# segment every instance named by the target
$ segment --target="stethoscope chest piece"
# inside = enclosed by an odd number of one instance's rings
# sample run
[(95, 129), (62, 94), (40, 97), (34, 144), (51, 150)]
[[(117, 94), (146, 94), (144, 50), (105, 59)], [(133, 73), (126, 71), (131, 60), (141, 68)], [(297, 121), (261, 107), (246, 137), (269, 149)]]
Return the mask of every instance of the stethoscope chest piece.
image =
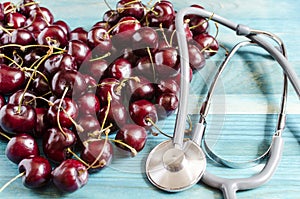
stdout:
[(152, 184), (161, 189), (166, 191), (173, 192), (181, 191), (190, 187), (198, 182), (202, 176), (205, 170), (206, 166), (206, 160), (205, 155), (200, 147), (194, 142), (190, 140), (184, 140), (182, 148), (177, 148), (174, 144), (172, 140), (168, 140), (163, 142), (155, 147), (151, 152), (148, 157), (146, 163), (146, 173), (148, 178)]

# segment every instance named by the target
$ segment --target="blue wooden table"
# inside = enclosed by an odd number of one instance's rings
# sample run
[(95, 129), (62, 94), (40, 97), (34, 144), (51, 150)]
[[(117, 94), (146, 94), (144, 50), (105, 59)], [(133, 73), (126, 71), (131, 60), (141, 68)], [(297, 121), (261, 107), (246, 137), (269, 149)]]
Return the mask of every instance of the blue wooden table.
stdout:
[[(269, 145), (276, 126), (276, 120), (282, 85), (282, 74), (279, 66), (270, 59), (261, 56), (252, 52), (264, 52), (253, 48), (246, 48), (246, 53), (237, 55), (225, 71), (220, 83), (217, 88), (217, 93), (208, 120), (207, 136), (213, 148), (218, 154), (236, 161), (248, 160), (262, 154)], [(222, 194), (217, 190), (209, 188), (200, 182), (187, 191), (176, 193), (166, 193), (158, 190), (149, 183), (145, 174), (144, 166), (147, 155), (153, 147), (167, 138), (160, 136), (156, 137), (150, 136), (145, 149), (134, 158), (127, 157), (116, 151), (114, 159), (110, 167), (96, 174), (90, 175), (88, 184), (77, 192), (70, 194), (63, 194), (59, 192), (52, 186), (43, 189), (29, 190), (23, 186), (20, 179), (13, 183), (0, 194), (0, 198), (121, 198), (196, 198), (215, 199), (222, 198)], [(299, 13), (300, 1), (286, 0), (277, 1), (273, 0), (254, 0), (250, 1), (238, 0), (201, 0), (174, 0), (173, 2), (177, 10), (193, 3), (199, 3), (207, 9), (238, 23), (246, 24), (256, 29), (260, 29), (272, 32), (281, 37), (286, 44), (290, 61), (300, 77), (300, 55), (298, 50), (300, 43), (300, 17)], [(283, 134), (285, 142), (282, 160), (273, 178), (262, 187), (252, 190), (238, 193), (238, 198), (283, 199), (292, 198), (300, 198), (300, 104), (296, 95), (290, 86), (287, 110), (288, 114), (286, 128)], [(41, 4), (49, 8), (53, 13), (56, 19), (66, 20), (72, 29), (79, 26), (89, 29), (93, 24), (102, 19), (102, 14), (107, 8), (102, 0), (69, 0), (50, 1), (40, 0)], [(209, 60), (205, 68), (196, 74), (192, 82), (189, 111), (193, 122), (198, 120), (197, 112), (207, 90), (207, 84), (211, 81), (216, 69), (223, 58), (222, 49), (220, 54)], [(263, 165), (259, 165), (249, 169), (229, 169), (218, 166), (209, 161), (208, 170), (218, 175), (228, 177), (246, 177), (259, 172)], [(4, 154), (6, 143), (1, 140), (0, 147), (0, 186), (17, 174), (17, 166), (7, 160)], [(218, 39), (226, 48), (230, 48), (242, 39), (236, 37), (230, 30), (220, 27)], [(175, 114), (158, 124), (165, 132), (172, 135), (174, 126)], [(108, 0), (109, 4), (114, 8), (116, 1)], [(212, 25), (211, 32), (215, 31)]]

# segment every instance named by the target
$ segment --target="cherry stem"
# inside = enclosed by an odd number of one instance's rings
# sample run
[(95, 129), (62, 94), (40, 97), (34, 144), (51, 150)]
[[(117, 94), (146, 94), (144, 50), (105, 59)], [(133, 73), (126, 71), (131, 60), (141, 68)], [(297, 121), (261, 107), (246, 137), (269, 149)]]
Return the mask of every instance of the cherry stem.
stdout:
[(25, 68), (22, 69), (25, 71), (30, 71), (36, 73), (37, 73), (43, 77), (46, 81), (49, 86), (49, 81), (47, 77), (41, 72), (40, 71), (25, 67)]
[(156, 73), (154, 65), (154, 63), (153, 59), (152, 54), (149, 47), (147, 47), (147, 53), (148, 53), (151, 64), (153, 75), (153, 81), (157, 80), (156, 79)]
[(71, 154), (78, 160), (83, 163), (86, 167), (90, 167), (88, 166), (90, 165), (83, 160), (74, 152), (69, 148), (67, 148), (67, 151)]
[(18, 65), (22, 66), (24, 62), (22, 57), (15, 51), (14, 50), (13, 55), (15, 55), (21, 60), (21, 64)]
[[(103, 147), (101, 151), (98, 155), (97, 157), (91, 165), (89, 165), (89, 167), (87, 169), (93, 168), (97, 168), (97, 166), (95, 167), (94, 166), (99, 160), (103, 153), (106, 145), (108, 141), (108, 135), (110, 131), (110, 129), (107, 129), (105, 132), (105, 141), (103, 145)], [(107, 162), (100, 161), (100, 164), (98, 166), (103, 167), (106, 163)]]
[(109, 9), (112, 10), (111, 6), (108, 4), (107, 0), (104, 0), (104, 2)]
[(40, 7), (41, 6), (37, 6), (37, 7), (39, 11), (42, 15), (43, 18), (47, 25), (48, 26), (50, 26), (51, 25), (47, 19), (46, 18)]
[(106, 113), (105, 111), (105, 116), (102, 123), (101, 128), (100, 132), (101, 131), (102, 131), (104, 127), (106, 121), (111, 107), (111, 103), (112, 97), (110, 92), (108, 92), (107, 95), (107, 99), (108, 103)]
[(74, 119), (70, 116), (64, 108), (61, 108), (63, 111), (67, 116), (73, 124), (78, 132), (82, 133), (84, 130), (82, 126), (76, 123)]
[(17, 7), (16, 7), (11, 1), (9, 5), (5, 7), (3, 12), (5, 15), (16, 10)]
[(26, 174), (25, 171), (21, 173), (16, 176), (10, 180), (4, 185), (0, 188), (0, 193), (7, 187), (16, 180), (21, 177), (25, 175)]
[(159, 29), (162, 33), (164, 39), (168, 46), (169, 47), (171, 47), (170, 43), (169, 43), (165, 34), (164, 29), (162, 26), (162, 22), (161, 24), (160, 22)]
[(60, 109), (62, 108), (62, 104), (64, 97), (65, 97), (68, 90), (68, 87), (66, 87), (64, 91), (61, 99), (60, 100), (58, 109), (57, 114), (57, 119), (56, 117), (57, 121), (58, 127), (64, 136), (67, 137), (67, 135), (65, 131), (63, 129), (60, 123)]
[(107, 33), (107, 35), (110, 35), (108, 34), (118, 26), (122, 24), (134, 22), (132, 23), (139, 23), (139, 21), (135, 19), (136, 20), (127, 20), (119, 22), (108, 30)]
[(87, 134), (90, 136), (88, 137), (96, 138), (100, 139), (101, 138), (101, 134), (106, 131), (106, 130), (111, 128), (113, 125), (112, 126), (111, 122), (109, 126), (105, 128), (100, 131), (95, 131), (91, 133)]
[(167, 137), (172, 139), (173, 137), (165, 133), (153, 122), (151, 118), (146, 118), (146, 121), (150, 123), (151, 123), (151, 124), (154, 128), (158, 130), (159, 133)]
[(136, 156), (137, 154), (137, 153), (136, 149), (135, 149), (129, 145), (125, 143), (120, 140), (119, 140), (109, 139), (114, 142), (122, 145), (127, 148), (131, 151), (132, 157)]
[(0, 131), (0, 135), (6, 138), (6, 139), (11, 140), (11, 138), (7, 135), (4, 133)]
[(8, 60), (14, 64), (20, 69), (22, 69), (22, 66), (17, 63), (17, 62), (6, 55), (4, 54), (0, 54), (0, 58), (4, 58)]
[(105, 58), (110, 56), (112, 54), (109, 52), (107, 53), (102, 56), (88, 60), (91, 62), (104, 59)]
[(9, 36), (12, 36), (12, 33), (7, 29), (0, 25), (0, 29), (7, 33)]
[[(52, 102), (49, 100), (48, 100), (45, 98), (41, 96), (37, 96), (35, 97), (31, 100), (26, 103), (30, 104), (33, 100), (40, 99), (41, 99), (47, 102), (49, 106), (53, 106), (54, 105), (53, 102)], [(45, 93), (48, 94), (52, 92), (47, 92), (49, 93)]]
[(140, 80), (137, 76), (133, 76), (135, 77), (124, 78), (119, 84), (115, 91), (117, 93), (115, 94), (121, 95), (121, 91), (123, 87), (124, 87), (126, 82), (130, 80), (133, 80), (137, 82), (138, 84), (140, 81)]
[(57, 50), (62, 52), (60, 53), (66, 52), (66, 50), (58, 47), (46, 45), (39, 45), (35, 44), (31, 45), (26, 45), (12, 44), (8, 44), (6, 45), (0, 46), (0, 49), (8, 47), (19, 47), (21, 51), (25, 51), (27, 47), (28, 48), (35, 48), (37, 47), (50, 48), (48, 49), (52, 48), (53, 50)]

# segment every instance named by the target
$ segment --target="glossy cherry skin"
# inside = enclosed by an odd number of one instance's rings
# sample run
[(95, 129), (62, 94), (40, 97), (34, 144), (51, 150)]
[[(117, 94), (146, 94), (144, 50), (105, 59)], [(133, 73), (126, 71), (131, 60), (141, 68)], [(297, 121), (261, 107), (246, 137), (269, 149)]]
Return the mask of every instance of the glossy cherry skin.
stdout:
[(134, 51), (134, 53), (138, 55), (139, 56), (144, 56), (148, 55), (148, 51), (145, 49), (150, 48), (152, 52), (154, 48), (154, 51), (158, 46), (158, 35), (156, 31), (152, 28), (148, 27), (143, 27), (139, 29), (132, 35), (132, 47)]
[(97, 96), (93, 93), (86, 93), (76, 100), (77, 104), (78, 104), (79, 110), (80, 115), (85, 115), (89, 114), (92, 115), (96, 115), (96, 114), (100, 109), (100, 102)]
[(29, 3), (33, 3), (36, 1), (32, 0), (23, 0), (21, 4), (20, 3), (19, 12), (28, 17), (31, 10), (33, 10), (37, 8), (38, 4), (34, 4), (28, 5)]
[(81, 27), (78, 27), (76, 28), (69, 33), (69, 38), (70, 42), (72, 40), (79, 40), (85, 43), (87, 42), (87, 37), (88, 33), (85, 29)]
[[(40, 32), (37, 38), (37, 43), (41, 45), (53, 45), (57, 47), (64, 47), (67, 45), (68, 41), (67, 36), (61, 27), (57, 25), (51, 25), (47, 27)], [(49, 42), (49, 37), (52, 40), (50, 41)]]
[(93, 134), (93, 132), (98, 131), (100, 131), (101, 127), (97, 118), (93, 115), (80, 115), (79, 120), (78, 118), (78, 123), (83, 129), (83, 131), (81, 132), (78, 131), (77, 134), (81, 142), (84, 142), (90, 138), (92, 136), (89, 134)]
[(10, 67), (4, 64), (0, 64), (0, 74), (1, 78), (0, 85), (0, 93), (5, 94), (9, 94), (16, 91), (22, 87), (22, 86), (25, 82), (25, 73), (20, 70), (19, 69)]
[(53, 182), (56, 187), (63, 192), (67, 192), (70, 193), (75, 191), (87, 184), (88, 178), (88, 172), (86, 166), (81, 163), (80, 161), (73, 159), (68, 159), (64, 161), (61, 164), (53, 170), (52, 173)]
[[(67, 97), (63, 99), (62, 104), (62, 108), (67, 112), (65, 113), (64, 111), (60, 111), (59, 117), (59, 121), (62, 127), (64, 127), (69, 128), (73, 126), (73, 124), (69, 117), (70, 117), (75, 120), (78, 116), (78, 105), (70, 98)], [(47, 114), (47, 118), (49, 123), (56, 126), (58, 125), (57, 122), (57, 115), (60, 102), (61, 99), (56, 99), (53, 105), (54, 106), (49, 107)]]
[(116, 101), (120, 101), (121, 97), (120, 94), (116, 93), (116, 89), (119, 85), (120, 81), (114, 78), (105, 78), (99, 82), (100, 86), (99, 85), (96, 91), (96, 94), (98, 97), (100, 101), (100, 104), (104, 106), (107, 105), (108, 101), (108, 93), (110, 93), (113, 102)]
[(140, 23), (137, 19), (133, 17), (128, 16), (126, 17), (121, 18), (115, 27), (112, 32), (112, 35), (114, 35), (114, 41), (117, 41), (119, 45), (125, 46), (121, 43), (124, 42), (128, 45), (130, 43), (126, 43), (131, 40), (131, 38), (135, 31), (141, 28), (141, 24)]
[(39, 151), (38, 145), (36, 141), (31, 135), (22, 133), (23, 134), (18, 134), (10, 139), (6, 147), (5, 153), (8, 159), (14, 163), (17, 164), (19, 164), (19, 162), (26, 158), (37, 156), (39, 156), (40, 152)]
[(139, 20), (140, 20), (144, 17), (145, 13), (145, 8), (141, 1), (137, 1), (123, 0), (119, 0), (116, 6), (118, 12), (121, 17), (130, 16), (134, 17)]
[(86, 61), (81, 69), (82, 70), (87, 74), (91, 75), (95, 80), (99, 80), (105, 78), (105, 72), (109, 66), (107, 61), (103, 59), (97, 59), (99, 60), (90, 61)]
[(0, 3), (0, 21), (3, 21), (5, 17), (4, 11), (4, 7), (2, 3)]
[(51, 87), (52, 91), (56, 96), (61, 97), (64, 92), (67, 87), (68, 89), (66, 96), (71, 97), (78, 97), (82, 95), (86, 91), (87, 87), (84, 76), (79, 72), (69, 70), (71, 71), (58, 71), (53, 77), (51, 83)]
[(18, 168), (20, 173), (25, 172), (25, 174), (22, 178), (23, 185), (27, 187), (28, 188), (37, 188), (42, 187), (46, 185), (50, 182), (51, 178), (51, 174), (52, 168), (49, 162), (46, 158), (40, 156), (37, 156), (33, 157), (24, 159), (19, 163)]
[(200, 49), (205, 49), (205, 53), (206, 57), (208, 57), (212, 56), (216, 54), (219, 48), (219, 45), (217, 40), (212, 36), (206, 33), (205, 33), (194, 36), (194, 39), (200, 47)]
[(29, 30), (33, 34), (35, 38), (37, 38), (41, 31), (47, 27), (48, 25), (46, 21), (41, 17), (36, 17), (38, 18), (28, 18), (26, 22), (25, 21), (25, 26), (27, 30)]
[(104, 54), (108, 52), (112, 49), (112, 42), (110, 37), (106, 29), (99, 27), (93, 27), (88, 33), (87, 38), (87, 42), (90, 47), (93, 51), (94, 54), (100, 54), (100, 55)]
[(80, 156), (84, 161), (90, 165), (94, 163), (96, 161), (92, 169), (89, 169), (89, 172), (93, 172), (98, 171), (109, 165), (111, 163), (113, 155), (113, 148), (111, 142), (107, 140), (103, 139), (91, 139), (85, 142), (84, 143), (84, 148), (81, 152)]
[[(134, 124), (127, 124), (120, 128), (120, 129), (116, 134), (115, 140), (120, 140), (125, 143), (134, 148), (137, 152), (141, 151), (144, 147), (146, 143), (147, 139), (147, 133), (144, 127), (139, 126)], [(116, 143), (117, 146), (123, 149), (128, 150), (130, 150), (129, 149), (120, 144)]]
[(0, 94), (0, 110), (6, 103), (6, 101), (4, 96)]
[(129, 108), (129, 113), (131, 117), (132, 120), (138, 125), (144, 127), (149, 127), (153, 125), (148, 121), (146, 120), (150, 119), (155, 123), (157, 120), (157, 112), (155, 107), (152, 103), (148, 101), (143, 99), (144, 100), (133, 101), (135, 102), (130, 103)]
[[(111, 106), (109, 107), (109, 111), (105, 122), (105, 126), (112, 124), (111, 131), (113, 132), (115, 131), (125, 124), (128, 118), (127, 110), (126, 109), (124, 105), (118, 102), (112, 102)], [(101, 125), (102, 123), (103, 125), (104, 120), (108, 107), (109, 106), (103, 106), (98, 113), (98, 119)]]
[(170, 79), (162, 80), (158, 81), (158, 84), (156, 84), (156, 93), (155, 91), (156, 96), (158, 96), (164, 93), (176, 93), (174, 94), (179, 95), (179, 86), (176, 81), (175, 79), (171, 78)]
[(103, 16), (103, 21), (107, 22), (108, 23), (113, 26), (114, 25), (119, 21), (120, 17), (119, 13), (115, 10), (109, 10), (105, 12)]
[(155, 81), (154, 77), (156, 77), (155, 64), (151, 62), (151, 60), (149, 56), (144, 56), (146, 57), (141, 57), (136, 63), (135, 68), (134, 66), (133, 72), (135, 75), (142, 76), (152, 81)]
[(153, 7), (152, 12), (150, 11), (147, 16), (147, 17), (149, 24), (150, 27), (159, 27), (160, 24), (164, 25), (162, 26), (164, 27), (168, 27), (172, 24), (175, 17), (175, 13), (174, 9), (172, 5), (169, 1), (159, 1), (161, 2), (157, 2)]
[(49, 109), (45, 108), (41, 107), (42, 108), (35, 108), (35, 110), (37, 117), (36, 123), (33, 134), (35, 136), (33, 137), (39, 138), (43, 136), (43, 135), (47, 130), (49, 126), (49, 124), (46, 117), (48, 110)]
[(56, 21), (52, 24), (54, 25), (58, 25), (64, 32), (67, 37), (68, 41), (69, 39), (70, 27), (69, 26), (65, 21), (59, 20), (57, 21)]
[(162, 94), (156, 98), (156, 103), (160, 106), (165, 110), (167, 115), (169, 115), (175, 111), (178, 107), (179, 101), (178, 103), (178, 99), (175, 93), (164, 93)]
[[(49, 83), (44, 77), (39, 74), (38, 74), (34, 80), (33, 81), (31, 85), (31, 89), (37, 96), (41, 96), (45, 95), (45, 94), (50, 92), (51, 88), (49, 87)], [(37, 99), (37, 103), (38, 102), (45, 104), (45, 101)], [(44, 75), (46, 72), (43, 71)]]
[(155, 68), (158, 76), (162, 78), (165, 78), (173, 76), (177, 74), (179, 70), (179, 56), (177, 51), (175, 48), (169, 47), (171, 48), (167, 48), (159, 50), (156, 53), (155, 51), (154, 58)]
[(7, 104), (1, 108), (0, 113), (0, 127), (6, 132), (14, 134), (25, 133), (33, 132), (31, 131), (35, 128), (36, 121), (36, 115), (35, 110), (31, 106), (25, 105), (21, 105), (20, 108), (20, 112), (19, 109), (19, 105), (9, 104)]
[(48, 23), (46, 24), (52, 24), (54, 22), (54, 18), (53, 15), (48, 8), (39, 6), (40, 7), (34, 8), (36, 9), (31, 10), (29, 14), (30, 18), (42, 18), (42, 19), (47, 21)]
[(206, 62), (204, 52), (203, 52), (195, 45), (189, 44), (188, 47), (189, 56), (190, 66), (193, 70), (198, 70), (202, 69), (205, 65)]
[(120, 80), (125, 78), (129, 78), (130, 77), (132, 72), (131, 67), (132, 69), (131, 63), (127, 60), (123, 58), (118, 58), (109, 66), (106, 72), (106, 76), (114, 78)]
[(13, 104), (18, 105), (22, 102), (23, 105), (29, 105), (33, 107), (36, 107), (36, 101), (34, 100), (36, 96), (35, 95), (33, 92), (29, 91), (26, 91), (25, 94), (23, 89), (20, 90), (16, 91), (16, 92), (9, 96), (8, 101), (9, 104)]
[(16, 29), (10, 34), (12, 34), (11, 37), (11, 42), (12, 44), (27, 45), (33, 44), (35, 40), (32, 34), (29, 30), (23, 29)]
[(82, 41), (78, 40), (70, 40), (68, 44), (68, 51), (67, 53), (71, 55), (75, 58), (78, 65), (78, 69), (80, 67), (84, 60), (88, 58), (89, 55), (90, 57), (91, 51), (88, 45)]
[(64, 71), (73, 70), (77, 70), (77, 63), (75, 59), (75, 58), (68, 54), (57, 54), (59, 55), (54, 55), (50, 57), (45, 61), (44, 66), (46, 72), (52, 76), (57, 72), (60, 70)]
[(92, 27), (92, 29), (97, 27), (98, 28), (102, 28), (108, 31), (111, 27), (111, 26), (108, 22), (104, 21), (99, 21), (95, 23)]
[(59, 128), (49, 128), (45, 134), (44, 133), (42, 144), (44, 153), (48, 159), (56, 163), (59, 163), (71, 157), (72, 155), (68, 152), (68, 148), (72, 148), (75, 145), (76, 141), (76, 137), (73, 131), (70, 130), (66, 128), (63, 128), (64, 132), (63, 134)]
[(27, 18), (23, 15), (17, 12), (11, 12), (6, 15), (5, 20), (6, 24), (11, 28), (16, 29), (23, 27), (25, 23), (26, 19)]

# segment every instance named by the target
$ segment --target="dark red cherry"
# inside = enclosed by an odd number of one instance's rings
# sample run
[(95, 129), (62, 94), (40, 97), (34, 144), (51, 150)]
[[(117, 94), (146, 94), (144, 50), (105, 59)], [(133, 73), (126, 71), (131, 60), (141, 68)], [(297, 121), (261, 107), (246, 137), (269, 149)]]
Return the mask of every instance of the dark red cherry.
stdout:
[(155, 92), (157, 96), (158, 96), (164, 93), (175, 93), (177, 96), (179, 93), (179, 86), (176, 81), (175, 79), (165, 79), (167, 80), (162, 80), (158, 81), (158, 84), (156, 84), (156, 92)]
[(199, 16), (193, 16), (193, 17), (188, 20), (190, 20), (189, 23), (189, 27), (190, 27), (192, 32), (196, 35), (200, 34), (205, 33), (208, 31), (209, 25), (208, 21), (206, 19)]
[(89, 56), (91, 52), (90, 49), (87, 44), (82, 41), (78, 40), (70, 40), (68, 44), (68, 54), (72, 55), (75, 58), (79, 68), (84, 60)]
[(52, 24), (54, 22), (54, 18), (53, 15), (49, 9), (45, 7), (44, 7), (39, 6), (34, 9), (30, 11), (29, 16), (32, 18), (41, 18), (45, 21), (47, 21), (47, 24)]
[(42, 142), (43, 147), (43, 151), (47, 158), (52, 161), (58, 163), (62, 162), (72, 156), (71, 153), (68, 152), (68, 148), (72, 148), (75, 145), (76, 141), (76, 137), (74, 133), (70, 130), (66, 128), (63, 128), (63, 132), (58, 128), (49, 128), (43, 137), (43, 144)]
[(25, 174), (22, 178), (23, 185), (27, 187), (28, 188), (38, 188), (46, 185), (50, 182), (51, 178), (51, 174), (52, 168), (49, 162), (46, 158), (39, 156), (24, 159), (19, 163), (18, 168), (20, 173), (25, 172)]
[(167, 1), (160, 1), (156, 3), (155, 4), (151, 10), (151, 11), (148, 12), (147, 17), (148, 22), (150, 27), (159, 27), (161, 23), (163, 26), (164, 27), (168, 27), (172, 24), (174, 19), (175, 19), (175, 12), (171, 2)]
[(61, 191), (70, 193), (75, 191), (81, 188), (82, 187), (87, 183), (88, 179), (88, 172), (86, 166), (81, 163), (80, 161), (73, 159), (69, 159), (64, 161), (57, 167), (52, 171), (52, 176), (54, 185)]
[(6, 147), (5, 153), (8, 159), (14, 163), (17, 164), (19, 164), (19, 162), (26, 158), (37, 156), (39, 156), (40, 152), (39, 151), (38, 145), (36, 141), (33, 137), (28, 134), (27, 134), (21, 133), (23, 134), (18, 134), (10, 139)]
[(167, 115), (169, 115), (175, 111), (177, 109), (178, 105), (178, 99), (175, 93), (164, 93), (162, 94), (156, 98), (156, 103), (160, 106), (165, 110)]
[[(147, 137), (147, 133), (144, 127), (139, 126), (134, 124), (126, 124), (118, 131), (115, 138), (116, 140), (120, 140), (126, 144), (127, 144), (132, 147), (138, 152), (142, 150), (144, 147), (146, 143)], [(117, 146), (126, 150), (128, 150), (129, 149), (120, 144), (116, 144)]]
[(33, 107), (36, 107), (36, 103), (35, 99), (36, 97), (34, 92), (28, 91), (24, 92), (24, 90), (23, 89), (16, 91), (16, 92), (9, 96), (8, 101), (9, 104), (19, 105), (21, 103), (25, 105), (29, 105)]
[(112, 100), (112, 102), (116, 101), (120, 101), (120, 94), (116, 93), (116, 90), (120, 83), (119, 80), (118, 80), (114, 78), (105, 78), (99, 82), (100, 86), (98, 86), (96, 93), (100, 101), (100, 104), (104, 106), (107, 105), (108, 101), (108, 93), (110, 93)]
[(179, 70), (179, 56), (177, 51), (175, 48), (169, 47), (171, 48), (167, 48), (159, 50), (156, 53), (155, 51), (154, 58), (155, 68), (157, 72), (157, 75), (162, 78), (165, 78), (173, 76), (177, 74)]
[(116, 9), (121, 17), (130, 16), (134, 17), (139, 20), (140, 20), (144, 17), (145, 13), (145, 8), (141, 1), (122, 0), (121, 0), (116, 4), (117, 9)]
[(35, 108), (35, 110), (37, 118), (36, 123), (33, 134), (34, 136), (34, 137), (38, 138), (42, 137), (45, 132), (46, 132), (48, 127), (49, 127), (49, 124), (46, 117), (48, 110), (49, 109), (45, 108), (41, 107), (43, 108)]
[(103, 21), (107, 22), (111, 25), (113, 26), (114, 25), (119, 21), (120, 17), (119, 13), (115, 10), (109, 10), (105, 12), (103, 16)]
[(66, 54), (60, 54), (54, 55), (47, 59), (44, 64), (45, 71), (52, 76), (57, 72), (60, 70), (63, 71), (73, 70), (77, 70), (77, 64), (75, 58), (70, 55), (65, 53)]
[(153, 125), (148, 121), (149, 118), (153, 122), (155, 123), (157, 120), (157, 112), (155, 106), (150, 102), (146, 100), (140, 100), (130, 103), (129, 108), (129, 113), (130, 115), (132, 120), (138, 125), (144, 127), (149, 127)]
[(67, 36), (61, 27), (57, 25), (51, 25), (47, 27), (40, 32), (37, 38), (37, 43), (40, 45), (52, 45), (58, 47), (64, 47), (67, 45), (68, 41)]
[(141, 57), (137, 62), (135, 67), (133, 71), (134, 74), (140, 76), (146, 77), (148, 79), (152, 81), (154, 81), (154, 77), (156, 76), (155, 66), (156, 67), (154, 63), (152, 63), (150, 57), (148, 56), (144, 56), (146, 57)]
[(110, 36), (107, 31), (106, 29), (99, 27), (95, 27), (89, 31), (87, 37), (87, 42), (90, 47), (93, 51), (93, 53), (100, 54), (100, 55), (104, 54), (108, 52), (112, 49), (112, 44)]
[(0, 110), (6, 103), (6, 101), (4, 96), (0, 94)]
[(115, 41), (120, 44), (119, 42), (128, 42), (132, 39), (131, 38), (135, 31), (141, 28), (141, 24), (140, 23), (137, 19), (133, 17), (128, 16), (126, 17), (121, 18), (113, 30), (112, 33), (114, 41)]
[(36, 119), (36, 115), (35, 110), (31, 106), (21, 105), (22, 106), (11, 104), (7, 104), (1, 108), (0, 113), (0, 127), (6, 132), (14, 134), (25, 133), (32, 132), (33, 129), (35, 125)]
[[(39, 74), (38, 74), (34, 80), (33, 81), (31, 85), (31, 90), (35, 93), (37, 94), (35, 95), (41, 96), (45, 95), (45, 94), (50, 92), (51, 90), (49, 83), (47, 79), (45, 79), (45, 77)], [(44, 101), (41, 100), (36, 100), (42, 102)]]
[(25, 23), (26, 19), (27, 18), (23, 15), (17, 12), (11, 12), (7, 14), (5, 18), (5, 21), (8, 27), (15, 29), (17, 29), (23, 27)]
[(87, 87), (84, 76), (79, 72), (69, 70), (71, 71), (58, 71), (53, 77), (51, 83), (51, 87), (52, 91), (57, 97), (61, 97), (64, 92), (67, 87), (68, 89), (66, 96), (70, 97), (75, 96), (73, 97), (78, 97), (80, 96), (86, 91)]
[(89, 60), (84, 63), (83, 66), (82, 70), (87, 74), (91, 76), (96, 80), (99, 80), (105, 78), (104, 74), (106, 70), (108, 67), (108, 62), (106, 60), (102, 59), (96, 59), (98, 60), (89, 61)]
[(202, 69), (205, 65), (206, 61), (205, 59), (204, 52), (203, 52), (195, 45), (189, 44), (188, 47), (189, 57), (190, 67), (194, 70), (198, 70)]
[(123, 58), (118, 58), (109, 66), (106, 72), (106, 75), (113, 78), (120, 80), (121, 79), (128, 78), (130, 77), (132, 72), (131, 67), (132, 69), (131, 63), (127, 60)]
[(205, 33), (194, 36), (194, 39), (200, 47), (200, 50), (204, 49), (205, 56), (208, 57), (212, 56), (216, 54), (219, 48), (219, 45), (217, 40), (212, 36), (206, 33)]
[(78, 120), (78, 125), (80, 125), (83, 129), (83, 131), (81, 132), (77, 132), (79, 138), (81, 142), (84, 142), (89, 139), (91, 133), (92, 134), (96, 131), (100, 131), (101, 127), (97, 118), (93, 115), (80, 115), (79, 119)]
[[(70, 128), (73, 124), (69, 117), (71, 117), (74, 121), (78, 116), (78, 106), (71, 98), (65, 97), (62, 102), (62, 107), (65, 111), (60, 110), (59, 117), (59, 121), (62, 127)], [(49, 123), (56, 126), (58, 125), (57, 120), (57, 116), (59, 108), (60, 100), (62, 99), (58, 99), (54, 101), (54, 105), (51, 106), (48, 110), (47, 114), (47, 118)]]
[(24, 66), (28, 66), (28, 67), (32, 66), (33, 62), (34, 63), (41, 58), (41, 56), (38, 50), (33, 50), (24, 55), (24, 60), (23, 58), (24, 64)]
[(149, 55), (149, 52), (145, 49), (150, 48), (152, 52), (153, 51), (158, 48), (158, 37), (157, 33), (153, 28), (147, 27), (143, 27), (139, 29), (132, 35), (132, 46), (134, 53), (140, 56), (144, 56)]
[(38, 3), (33, 0), (23, 0), (20, 4), (19, 8), (19, 12), (28, 17), (31, 10), (33, 10), (37, 8), (38, 4)]
[(68, 41), (69, 39), (70, 27), (69, 26), (65, 21), (59, 20), (57, 21), (56, 21), (52, 24), (54, 25), (58, 25), (64, 32), (67, 37)]
[(87, 114), (96, 115), (100, 109), (100, 102), (97, 96), (93, 93), (86, 93), (76, 100), (77, 103), (79, 108), (79, 112), (81, 116)]
[(15, 44), (24, 45), (28, 45), (33, 44), (34, 40), (35, 41), (33, 36), (30, 31), (29, 31), (25, 29), (16, 29), (10, 34), (12, 34), (11, 37), (11, 43)]
[(111, 26), (108, 22), (104, 21), (99, 21), (95, 23), (92, 27), (92, 29), (95, 28), (102, 28), (108, 31), (111, 27)]
[(0, 21), (4, 21), (5, 16), (4, 11), (4, 7), (2, 3), (0, 3)]
[(139, 81), (133, 80), (129, 80), (124, 90), (123, 89), (123, 94), (128, 98), (126, 99), (130, 99), (130, 101), (134, 101), (142, 99), (145, 99), (150, 101), (154, 98), (155, 92), (155, 90), (153, 84), (147, 79), (143, 77), (138, 77), (139, 79)]
[(25, 25), (26, 29), (32, 33), (35, 38), (37, 38), (41, 31), (45, 29), (48, 25), (46, 21), (43, 18), (39, 17), (37, 18), (28, 18), (25, 23)]
[(105, 122), (105, 126), (112, 124), (111, 131), (113, 132), (115, 131), (125, 124), (128, 118), (127, 113), (127, 111), (124, 105), (118, 102), (112, 102), (111, 106), (110, 107), (106, 106), (102, 107), (98, 113), (98, 119), (101, 125), (102, 124), (103, 124), (106, 113), (108, 108), (109, 108), (109, 111)]
[(87, 34), (88, 34), (86, 30), (85, 29), (81, 27), (78, 27), (76, 28), (69, 33), (69, 38), (70, 42), (72, 40), (79, 40), (85, 43), (87, 42)]
[(82, 160), (83, 160), (90, 165), (94, 163), (93, 167), (88, 171), (93, 172), (98, 171), (109, 165), (111, 163), (113, 155), (113, 149), (112, 145), (109, 140), (101, 139), (93, 139), (86, 141), (84, 144), (84, 148), (82, 151), (80, 156)]
[(22, 86), (25, 82), (25, 73), (20, 70), (19, 69), (10, 67), (4, 64), (0, 64), (0, 75), (1, 79), (0, 84), (0, 93), (5, 94), (9, 94), (16, 91), (22, 87)]

